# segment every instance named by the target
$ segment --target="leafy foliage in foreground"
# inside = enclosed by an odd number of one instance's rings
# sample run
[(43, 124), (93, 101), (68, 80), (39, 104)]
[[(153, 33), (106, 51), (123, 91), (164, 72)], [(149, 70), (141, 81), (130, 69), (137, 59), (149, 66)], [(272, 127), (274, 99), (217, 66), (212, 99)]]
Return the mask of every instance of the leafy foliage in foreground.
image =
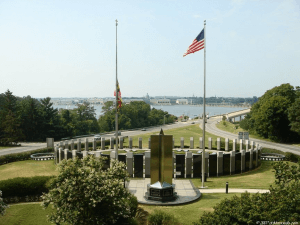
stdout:
[(9, 207), (4, 203), (2, 197), (1, 199), (2, 193), (1, 189), (0, 191), (0, 215), (4, 215), (6, 211), (6, 207), (7, 208)]
[(204, 213), (197, 223), (193, 225), (206, 224), (218, 224), (222, 225), (233, 224), (257, 224), (257, 221), (271, 221), (284, 222), (289, 221), (290, 223), (300, 221), (300, 162), (298, 166), (292, 165), (286, 162), (279, 162), (272, 165), (275, 170), (275, 185), (270, 187), (270, 193), (258, 194), (251, 195), (247, 193), (242, 194), (241, 197), (234, 196), (233, 198), (224, 200), (214, 207), (215, 212)]
[(50, 216), (49, 220), (54, 223), (66, 223), (74, 225), (81, 224), (102, 224), (100, 225), (120, 223), (125, 224), (133, 219), (136, 213), (138, 203), (136, 197), (131, 194), (124, 186), (124, 180), (128, 179), (124, 163), (117, 161), (112, 161), (111, 167), (106, 170), (103, 169), (104, 163), (103, 157), (99, 158), (89, 156), (82, 159), (68, 160), (63, 160), (58, 167), (60, 174), (51, 182), (51, 189), (48, 194), (43, 194), (43, 203), (44, 207), (48, 207), (51, 202), (55, 210)]

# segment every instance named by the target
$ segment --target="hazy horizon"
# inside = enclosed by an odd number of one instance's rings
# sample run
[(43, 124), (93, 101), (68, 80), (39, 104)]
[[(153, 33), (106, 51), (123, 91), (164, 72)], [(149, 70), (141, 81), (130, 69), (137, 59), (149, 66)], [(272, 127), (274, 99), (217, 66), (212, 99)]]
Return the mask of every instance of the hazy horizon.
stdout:
[(300, 57), (300, 2), (295, 0), (257, 1), (258, 0), (204, 1), (187, 0), (143, 1), (129, 0), (124, 2), (115, 0), (109, 1), (41, 1), (17, 0), (15, 1), (0, 1), (0, 72), (1, 76), (0, 93), (4, 93), (8, 89), (16, 96), (31, 96), (35, 98), (83, 96), (90, 98), (97, 96), (113, 96), (115, 86), (116, 64), (116, 18), (118, 22), (118, 76), (122, 97), (146, 96), (147, 92), (151, 96), (203, 96), (204, 50), (182, 57), (186, 50), (203, 28), (206, 19), (206, 96), (245, 97), (261, 96), (268, 90), (283, 83), (289, 83), (294, 86), (299, 85)]

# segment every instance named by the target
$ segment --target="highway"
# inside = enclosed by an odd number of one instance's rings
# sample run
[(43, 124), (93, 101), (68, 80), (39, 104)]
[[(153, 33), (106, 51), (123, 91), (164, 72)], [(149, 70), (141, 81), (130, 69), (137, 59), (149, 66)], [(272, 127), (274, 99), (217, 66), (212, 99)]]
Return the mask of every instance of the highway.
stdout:
[[(254, 141), (255, 143), (259, 143), (260, 146), (267, 148), (276, 149), (285, 152), (290, 152), (295, 154), (300, 155), (300, 147), (292, 145), (287, 144), (283, 144), (266, 141), (252, 138), (250, 138), (249, 141)], [(206, 132), (208, 132), (221, 137), (232, 139), (237, 139), (238, 137), (238, 135), (237, 134), (233, 134), (229, 132), (223, 131), (217, 128), (216, 126), (217, 122), (221, 121), (221, 117), (219, 116), (215, 117), (209, 117), (211, 118), (207, 120), (206, 127)], [(203, 126), (201, 120), (199, 127), (200, 126), (201, 130)]]

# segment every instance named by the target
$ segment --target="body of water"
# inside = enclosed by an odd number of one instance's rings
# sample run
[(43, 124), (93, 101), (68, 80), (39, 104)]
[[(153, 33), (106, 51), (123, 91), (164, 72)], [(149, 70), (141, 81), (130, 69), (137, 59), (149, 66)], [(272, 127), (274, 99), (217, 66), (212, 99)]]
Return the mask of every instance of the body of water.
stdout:
[[(188, 116), (191, 118), (198, 116), (202, 116), (203, 112), (203, 107), (201, 106), (189, 105), (171, 105), (167, 106), (157, 105), (153, 105), (155, 106), (151, 106), (151, 108), (160, 109), (174, 115), (178, 117), (182, 115)], [(246, 108), (232, 107), (212, 107), (206, 106), (206, 113), (210, 116), (225, 114), (232, 112), (242, 110)], [(76, 108), (76, 105), (53, 105), (53, 107), (58, 109), (60, 108), (67, 109), (71, 109)], [(104, 105), (94, 105), (95, 111), (96, 109), (96, 113), (97, 119), (102, 113), (102, 106)]]

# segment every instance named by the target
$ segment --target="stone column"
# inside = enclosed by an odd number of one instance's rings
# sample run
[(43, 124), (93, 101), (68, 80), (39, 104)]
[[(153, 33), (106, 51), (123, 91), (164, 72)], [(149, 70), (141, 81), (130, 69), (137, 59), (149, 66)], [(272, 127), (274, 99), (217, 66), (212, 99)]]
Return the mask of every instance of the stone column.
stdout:
[(185, 138), (181, 137), (181, 142), (180, 140), (181, 146), (180, 144), (182, 150), (183, 148), (184, 150), (184, 139)]
[(228, 151), (229, 149), (229, 139), (227, 138), (225, 138), (225, 151)]
[(56, 145), (54, 149), (55, 153), (55, 164), (58, 164), (59, 162), (59, 155), (58, 157), (59, 151), (59, 147), (57, 146)]
[(246, 150), (247, 151), (249, 151), (249, 140), (245, 140)]
[(208, 139), (208, 149), (211, 150), (212, 148), (212, 138), (210, 136)]
[(77, 150), (72, 150), (72, 158), (75, 159), (76, 157)]
[(61, 158), (61, 153), (63, 150), (64, 149), (60, 147), (58, 151), (59, 153), (59, 163), (60, 163), (62, 159)]
[(114, 137), (111, 137), (110, 140), (110, 149), (114, 149)]
[(71, 151), (74, 150), (74, 140), (72, 138), (71, 143)]
[(250, 150), (250, 161), (249, 170), (253, 169), (253, 150), (250, 149), (249, 152)]
[(111, 160), (112, 158), (111, 163), (113, 159), (114, 161), (116, 159), (115, 156), (116, 158), (115, 154), (116, 154), (114, 150), (110, 152), (110, 158)]
[(173, 137), (172, 145), (172, 149), (174, 149), (174, 147), (175, 139)]
[(252, 151), (256, 151), (256, 164), (255, 166), (257, 169), (258, 165), (258, 150), (254, 150)]
[(101, 137), (101, 150), (105, 150), (105, 138), (103, 137)]
[(192, 137), (190, 137), (190, 149), (194, 149), (194, 138)]
[(83, 157), (84, 158), (88, 156), (88, 151), (84, 150), (86, 151), (82, 151)]
[(201, 137), (199, 137), (199, 149), (203, 149), (203, 138)]
[(255, 142), (253, 141), (250, 142), (251, 148), (253, 151), (254, 149)]
[(68, 150), (70, 149), (64, 149), (64, 157), (67, 161), (68, 159)]
[(81, 152), (81, 139), (78, 139), (77, 144), (77, 151), (80, 152)]
[(99, 151), (95, 151), (95, 156), (96, 158), (100, 158), (101, 156), (101, 152)]
[(222, 151), (218, 151), (217, 154), (217, 176), (222, 176), (223, 174), (223, 153)]
[(151, 149), (151, 138), (148, 138), (148, 149)]
[(145, 152), (145, 178), (150, 178), (150, 166), (151, 162), (150, 164), (151, 156), (151, 152)]
[(245, 150), (240, 150), (241, 156), (241, 171), (242, 173), (245, 172)]
[(230, 175), (236, 174), (235, 173), (235, 154), (236, 152), (235, 151), (231, 151), (230, 154)]
[(64, 147), (65, 149), (69, 149), (68, 141), (65, 141), (65, 146)]
[(220, 151), (221, 149), (221, 138), (217, 138), (217, 150)]
[(93, 151), (96, 151), (97, 149), (97, 142), (95, 138), (93, 140)]
[(63, 148), (64, 146), (63, 141), (60, 141), (59, 147)]
[(185, 157), (185, 178), (191, 178), (192, 170), (192, 152), (186, 152)]
[(133, 153), (131, 152), (127, 152), (126, 162), (127, 166), (127, 172), (129, 173), (129, 177), (133, 177)]
[(236, 151), (236, 144), (237, 140), (235, 139), (233, 139), (233, 146), (232, 151)]
[(89, 142), (87, 137), (85, 140), (85, 151), (88, 151), (89, 149)]
[(120, 147), (118, 148), (123, 149), (124, 138), (122, 137), (120, 137), (119, 142)]
[(129, 139), (129, 149), (132, 149), (132, 137), (127, 138)]
[(243, 150), (243, 139), (240, 139), (240, 150)]
[(138, 140), (139, 144), (138, 147), (139, 145), (139, 149), (142, 149), (142, 138), (140, 136)]

